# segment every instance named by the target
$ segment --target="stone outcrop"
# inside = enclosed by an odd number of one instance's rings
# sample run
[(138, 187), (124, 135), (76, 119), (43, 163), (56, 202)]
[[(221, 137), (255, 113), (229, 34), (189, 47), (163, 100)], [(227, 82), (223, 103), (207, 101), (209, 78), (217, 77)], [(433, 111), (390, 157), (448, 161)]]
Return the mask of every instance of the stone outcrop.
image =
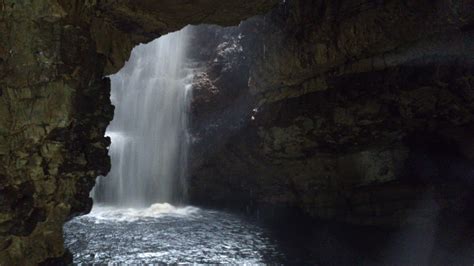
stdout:
[(249, 92), (248, 81), (249, 77), (250, 61), (244, 52), (239, 27), (224, 27), (204, 25), (191, 28), (192, 35), (191, 44), (193, 48), (190, 53), (190, 59), (194, 64), (195, 71), (190, 112), (190, 117), (192, 137), (192, 157), (190, 161), (192, 174), (196, 167), (203, 163), (209, 155), (217, 150), (219, 146), (225, 144), (225, 140), (245, 125), (248, 118), (248, 110), (252, 108), (254, 101), (252, 96)]
[(63, 246), (62, 226), (65, 221), (75, 215), (88, 212), (92, 204), (89, 194), (97, 176), (107, 174), (110, 166), (107, 150), (110, 140), (104, 137), (104, 131), (113, 115), (113, 108), (109, 99), (110, 83), (104, 75), (113, 73), (120, 69), (128, 58), (131, 50), (137, 43), (150, 41), (165, 33), (179, 29), (190, 23), (218, 23), (224, 25), (236, 24), (243, 19), (264, 12), (277, 2), (268, 0), (251, 1), (222, 1), (206, 0), (193, 3), (186, 1), (73, 1), (65, 0), (21, 1), (5, 0), (0, 3), (0, 143), (0, 265), (15, 265), (58, 264), (67, 260), (67, 254)]
[[(193, 149), (193, 167), (190, 192), (192, 200), (204, 205), (259, 210), (279, 206), (300, 209), (314, 217), (367, 225), (395, 225), (424, 222), (442, 214), (465, 217), (471, 216), (468, 207), (473, 201), (473, 147), (467, 136), (472, 135), (474, 117), (473, 92), (474, 62), (473, 1), (341, 1), (320, 1), (296, 0), (283, 2), (270, 14), (244, 22), (237, 28), (225, 33), (221, 42), (214, 46), (215, 53), (208, 56), (208, 70), (198, 77), (193, 118), (195, 142)], [(219, 77), (240, 72), (224, 65), (233, 63), (231, 59), (218, 61), (230, 39), (234, 39), (243, 48), (238, 52), (246, 58), (245, 67), (248, 71), (248, 86), (242, 87), (241, 93), (226, 100), (225, 109), (209, 110), (207, 103), (212, 103), (227, 90), (234, 91), (234, 84), (218, 84)], [(228, 69), (222, 73), (215, 71), (216, 62)], [(240, 114), (231, 118), (232, 113)]]

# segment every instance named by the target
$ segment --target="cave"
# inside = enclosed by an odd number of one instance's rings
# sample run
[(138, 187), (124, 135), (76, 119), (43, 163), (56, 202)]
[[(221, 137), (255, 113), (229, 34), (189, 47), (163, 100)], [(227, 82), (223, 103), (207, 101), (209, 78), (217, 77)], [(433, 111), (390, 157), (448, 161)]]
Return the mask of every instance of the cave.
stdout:
[(474, 0), (399, 1), (395, 0), (263, 0), (247, 1), (89, 0), (73, 1), (61, 0), (25, 1), (5, 0), (0, 3), (0, 186), (0, 265), (149, 264), (408, 265), (471, 265), (474, 261), (474, 145), (471, 138), (474, 132)]

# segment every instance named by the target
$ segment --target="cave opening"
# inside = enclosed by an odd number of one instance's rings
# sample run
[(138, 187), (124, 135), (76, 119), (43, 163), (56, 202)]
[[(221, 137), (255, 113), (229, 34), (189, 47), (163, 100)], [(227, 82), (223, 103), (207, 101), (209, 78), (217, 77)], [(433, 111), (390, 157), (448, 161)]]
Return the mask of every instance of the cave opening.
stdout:
[[(65, 0), (19, 1), (6, 0), (0, 7), (0, 189), (0, 265), (131, 264), (261, 264), (319, 265), (471, 265), (474, 260), (474, 148), (472, 137), (474, 130), (474, 1), (427, 0), (399, 1), (258, 0), (152, 1), (69, 1)], [(238, 25), (224, 27), (201, 24)]]
[[(241, 263), (336, 264), (346, 265), (355, 260), (369, 265), (388, 264), (427, 264), (437, 254), (443, 259), (464, 260), (469, 249), (465, 247), (456, 252), (447, 250), (439, 244), (450, 238), (442, 227), (456, 220), (455, 237), (468, 226), (462, 220), (441, 214), (437, 201), (452, 189), (445, 182), (461, 164), (465, 168), (460, 175), (470, 171), (469, 161), (457, 152), (455, 141), (445, 141), (443, 136), (424, 132), (414, 133), (383, 148), (358, 149), (334, 152), (336, 158), (326, 159), (320, 154), (314, 157), (310, 142), (304, 151), (292, 150), (301, 131), (316, 126), (308, 114), (320, 112), (319, 108), (333, 108), (324, 102), (328, 99), (337, 99), (333, 104), (343, 106), (357, 98), (339, 99), (339, 87), (361, 90), (360, 86), (378, 82), (378, 78), (363, 74), (339, 78), (330, 92), (313, 92), (302, 98), (292, 98), (263, 105), (252, 92), (251, 68), (258, 56), (268, 57), (269, 49), (262, 44), (263, 39), (255, 30), (264, 25), (261, 18), (244, 22), (234, 27), (221, 27), (208, 25), (190, 26), (133, 49), (129, 60), (120, 72), (110, 76), (112, 88), (111, 99), (115, 107), (115, 116), (105, 133), (113, 140), (109, 152), (113, 167), (108, 175), (99, 177), (92, 194), (94, 206), (90, 214), (74, 219), (65, 225), (65, 244), (73, 254), (74, 263)], [(328, 191), (337, 186), (335, 193), (345, 193), (347, 198), (328, 207), (316, 206), (303, 197), (316, 197), (318, 202), (337, 197), (309, 185), (312, 181), (297, 179), (313, 175), (312, 170), (329, 177)], [(283, 152), (278, 146), (267, 155), (264, 149), (257, 159), (259, 169), (247, 169), (256, 162), (232, 156), (263, 144), (271, 149), (273, 145), (288, 145)], [(257, 198), (267, 190), (280, 191), (284, 204), (278, 203), (278, 196), (271, 195), (273, 202), (261, 202)], [(338, 114), (336, 107), (335, 116), (343, 125), (350, 118), (350, 114)], [(318, 217), (336, 217), (334, 222), (310, 216), (311, 208), (318, 210)], [(308, 160), (309, 166), (287, 164), (285, 160)], [(401, 227), (394, 223), (394, 218), (417, 221)], [(416, 81), (431, 74), (432, 69), (418, 71)], [(280, 127), (261, 135), (267, 124)], [(343, 190), (351, 182), (358, 182), (358, 189)], [(368, 109), (382, 109), (372, 103), (361, 103)], [(202, 163), (204, 159), (224, 163), (220, 165)], [(228, 160), (216, 159), (223, 151)], [(263, 188), (259, 182), (271, 183)]]
[[(470, 239), (468, 205), (472, 200), (469, 155), (457, 146), (465, 145), (468, 127), (433, 133), (438, 116), (443, 116), (441, 128), (455, 111), (448, 105), (461, 102), (448, 89), (471, 85), (459, 84), (471, 67), (450, 66), (457, 60), (421, 61), (412, 51), (431, 44), (431, 39), (392, 53), (387, 58), (405, 58), (396, 65), (377, 69), (378, 58), (371, 58), (374, 69), (367, 70), (363, 61), (359, 70), (345, 70), (339, 75), (332, 68), (324, 79), (310, 75), (312, 63), (324, 69), (331, 49), (320, 42), (313, 52), (304, 39), (312, 37), (305, 23), (296, 34), (284, 26), (291, 15), (291, 6), (286, 2), (268, 15), (243, 21), (239, 26), (223, 27), (208, 25), (190, 26), (135, 48), (123, 69), (110, 77), (112, 86), (111, 100), (115, 107), (115, 116), (105, 134), (113, 140), (109, 152), (113, 167), (108, 175), (99, 177), (92, 194), (95, 204), (90, 214), (74, 219), (65, 226), (66, 247), (73, 253), (74, 263), (251, 263), (346, 265), (356, 261), (364, 265), (428, 265), (433, 261), (469, 261), (470, 244), (462, 244), (454, 251), (452, 247)], [(439, 53), (430, 50), (430, 57)], [(468, 231), (465, 237), (458, 232)]]

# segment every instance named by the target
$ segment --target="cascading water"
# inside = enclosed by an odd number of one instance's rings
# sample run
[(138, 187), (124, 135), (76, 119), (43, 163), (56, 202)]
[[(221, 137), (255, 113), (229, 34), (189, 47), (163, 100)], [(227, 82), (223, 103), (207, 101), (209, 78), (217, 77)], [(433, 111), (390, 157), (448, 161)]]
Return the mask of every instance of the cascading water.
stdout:
[(191, 28), (187, 27), (181, 31), (169, 34), (145, 45), (140, 45), (133, 50), (130, 59), (122, 70), (114, 75), (110, 76), (112, 88), (111, 95), (112, 102), (115, 106), (115, 117), (107, 129), (106, 135), (110, 137), (112, 142), (109, 150), (112, 166), (110, 173), (104, 177), (99, 177), (98, 181), (93, 193), (96, 203), (120, 206), (144, 207), (157, 202), (163, 203), (167, 202), (176, 203), (182, 201), (186, 191), (185, 180), (188, 141), (187, 132), (187, 115), (189, 100), (189, 85), (193, 72), (186, 67), (186, 56), (188, 40)]

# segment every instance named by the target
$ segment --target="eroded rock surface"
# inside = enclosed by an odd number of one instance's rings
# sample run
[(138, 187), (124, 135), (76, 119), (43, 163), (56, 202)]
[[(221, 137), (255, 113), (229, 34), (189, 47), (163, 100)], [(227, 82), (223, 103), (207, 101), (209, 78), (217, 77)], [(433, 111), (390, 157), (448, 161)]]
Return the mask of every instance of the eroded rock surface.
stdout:
[(62, 225), (69, 217), (90, 211), (92, 203), (89, 193), (98, 175), (104, 175), (109, 171), (110, 165), (107, 150), (110, 140), (104, 137), (105, 129), (114, 114), (109, 98), (110, 84), (105, 75), (113, 73), (120, 69), (128, 58), (131, 50), (137, 43), (150, 41), (168, 32), (177, 30), (190, 23), (219, 23), (223, 25), (236, 24), (241, 20), (268, 10), (276, 1), (265, 0), (255, 1), (214, 1), (206, 0), (193, 3), (189, 1), (71, 1), (67, 0), (21, 1), (5, 0), (0, 3), (0, 225), (0, 265), (16, 265), (57, 264), (67, 260), (62, 237)]

